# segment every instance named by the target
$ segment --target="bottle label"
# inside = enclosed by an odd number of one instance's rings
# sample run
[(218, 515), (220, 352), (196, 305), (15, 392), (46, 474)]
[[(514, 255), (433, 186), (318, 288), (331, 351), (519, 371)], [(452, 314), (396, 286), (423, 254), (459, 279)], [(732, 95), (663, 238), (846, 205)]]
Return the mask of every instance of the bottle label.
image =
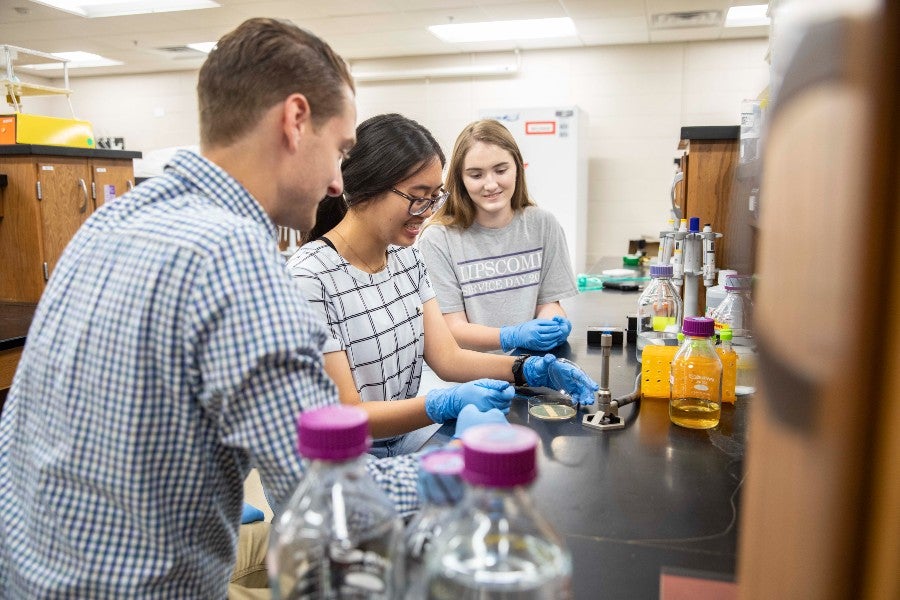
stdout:
[(706, 398), (718, 402), (720, 399), (721, 363), (717, 357), (692, 357), (687, 364), (676, 356), (672, 364), (669, 380), (673, 397), (693, 397)]
[(692, 373), (687, 376), (694, 390), (706, 392), (710, 390), (710, 386), (714, 385), (716, 381), (716, 378)]

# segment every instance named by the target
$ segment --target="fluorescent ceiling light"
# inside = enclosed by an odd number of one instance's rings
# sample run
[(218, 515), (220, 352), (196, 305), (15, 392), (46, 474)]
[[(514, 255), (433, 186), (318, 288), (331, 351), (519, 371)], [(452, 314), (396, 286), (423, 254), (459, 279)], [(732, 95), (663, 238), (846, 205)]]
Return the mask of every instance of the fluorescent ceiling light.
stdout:
[(760, 4), (756, 5), (732, 6), (728, 11), (725, 23), (725, 27), (740, 27), (768, 25), (771, 21), (767, 15), (768, 4)]
[(437, 25), (427, 27), (431, 33), (442, 40), (451, 43), (535, 39), (542, 38), (572, 37), (576, 35), (576, 29), (571, 18), (558, 18), (483, 22)]
[(510, 65), (475, 65), (459, 67), (432, 68), (377, 72), (373, 71), (367, 72), (352, 71), (352, 76), (355, 81), (381, 81), (417, 79), (468, 77), (506, 76), (516, 74), (519, 69), (516, 64)]
[(180, 11), (219, 7), (219, 3), (212, 0), (32, 0), (32, 1), (87, 18), (104, 17)]
[[(68, 68), (79, 68), (109, 66), (120, 65), (124, 63), (109, 59), (96, 54), (79, 51), (74, 52), (67, 52), (53, 53), (53, 55), (61, 59), (68, 61)], [(36, 70), (50, 70), (63, 68), (63, 63), (50, 63), (23, 65), (21, 67)]]
[(211, 42), (206, 42), (192, 43), (186, 44), (187, 47), (200, 52), (206, 53), (208, 54), (217, 44), (216, 40)]

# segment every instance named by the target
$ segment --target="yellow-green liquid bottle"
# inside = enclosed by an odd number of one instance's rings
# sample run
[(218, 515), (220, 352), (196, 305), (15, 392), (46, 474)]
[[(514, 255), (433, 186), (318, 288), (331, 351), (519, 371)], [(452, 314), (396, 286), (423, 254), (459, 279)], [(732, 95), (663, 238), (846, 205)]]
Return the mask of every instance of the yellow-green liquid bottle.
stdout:
[(671, 362), (669, 415), (672, 422), (680, 426), (695, 429), (709, 429), (718, 426), (721, 411), (722, 363), (713, 345), (712, 340), (715, 329), (713, 320), (705, 317), (685, 317), (682, 330), (686, 338)]
[(736, 352), (732, 346), (732, 331), (729, 329), (723, 329), (719, 332), (720, 344), (715, 349), (722, 363), (723, 370), (722, 375), (722, 379), (721, 398), (723, 402), (734, 404), (736, 399), (737, 365), (738, 357)]

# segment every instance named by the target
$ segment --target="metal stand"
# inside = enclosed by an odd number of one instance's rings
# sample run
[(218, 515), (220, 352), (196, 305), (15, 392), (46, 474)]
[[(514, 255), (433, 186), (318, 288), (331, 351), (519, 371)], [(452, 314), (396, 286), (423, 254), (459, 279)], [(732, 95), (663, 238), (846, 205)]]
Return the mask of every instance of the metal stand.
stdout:
[[(29, 96), (64, 95), (68, 104), (73, 119), (77, 118), (71, 100), (72, 91), (69, 87), (68, 60), (46, 53), (5, 44), (0, 46), (0, 67), (5, 67), (5, 74), (0, 72), (0, 89), (6, 97), (8, 104), (18, 113), (23, 113), (22, 97)], [(14, 71), (14, 64), (22, 56), (28, 57), (28, 62), (39, 63), (61, 63), (63, 68), (63, 81), (64, 87), (60, 88), (20, 81)]]
[(611, 334), (605, 333), (601, 335), (601, 352), (602, 360), (601, 365), (600, 388), (596, 393), (596, 400), (599, 410), (593, 414), (584, 415), (582, 422), (585, 426), (601, 430), (618, 429), (624, 428), (624, 421), (617, 415), (617, 405), (611, 398), (611, 394), (609, 390), (609, 363), (612, 340)]

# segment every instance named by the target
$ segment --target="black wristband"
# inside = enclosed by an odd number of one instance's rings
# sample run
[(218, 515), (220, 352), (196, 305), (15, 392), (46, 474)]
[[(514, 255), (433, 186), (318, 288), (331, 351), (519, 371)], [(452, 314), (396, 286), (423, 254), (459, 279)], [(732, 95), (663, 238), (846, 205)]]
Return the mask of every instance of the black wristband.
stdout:
[(514, 379), (514, 384), (517, 386), (527, 386), (528, 384), (523, 372), (524, 363), (531, 356), (526, 354), (527, 355), (521, 355), (516, 358), (512, 366), (512, 372)]

